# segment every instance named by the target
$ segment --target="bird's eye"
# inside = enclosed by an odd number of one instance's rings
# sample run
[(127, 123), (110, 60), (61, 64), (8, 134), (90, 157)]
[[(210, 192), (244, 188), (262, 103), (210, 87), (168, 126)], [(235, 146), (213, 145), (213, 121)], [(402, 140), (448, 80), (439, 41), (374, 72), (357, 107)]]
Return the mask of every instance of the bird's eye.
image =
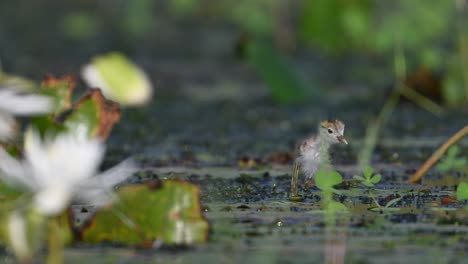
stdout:
[(328, 133), (331, 134), (333, 133), (333, 130), (332, 129), (328, 129)]

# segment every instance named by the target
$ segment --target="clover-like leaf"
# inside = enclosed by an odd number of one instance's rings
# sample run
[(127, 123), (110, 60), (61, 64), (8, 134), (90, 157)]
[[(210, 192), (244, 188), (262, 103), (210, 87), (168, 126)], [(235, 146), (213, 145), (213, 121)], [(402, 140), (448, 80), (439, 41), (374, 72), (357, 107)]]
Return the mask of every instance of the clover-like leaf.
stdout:
[(377, 174), (371, 177), (373, 178), (370, 179), (370, 183), (371, 182), (374, 184), (376, 184), (381, 181), (382, 177), (382, 175), (381, 174)]
[(468, 159), (465, 157), (457, 157), (460, 152), (460, 150), (458, 146), (453, 146), (448, 149), (448, 150), (445, 156), (437, 166), (437, 168), (440, 172), (444, 172), (452, 170), (461, 169), (467, 166), (468, 162)]
[(365, 181), (361, 182), (362, 184), (368, 187), (373, 187), (374, 185), (371, 181), (366, 179)]
[(355, 175), (352, 177), (356, 180), (361, 181), (365, 181), (366, 179), (361, 176)]
[(187, 182), (173, 181), (153, 181), (148, 183), (123, 187), (118, 192), (119, 202), (112, 207), (103, 209), (97, 212), (90, 222), (76, 232), (77, 239), (92, 243), (110, 241), (128, 245), (151, 246), (157, 241), (167, 244), (188, 244), (206, 242), (209, 226), (202, 214), (199, 198), (199, 187)]
[(315, 182), (317, 187), (324, 191), (327, 190), (332, 190), (335, 185), (342, 183), (343, 179), (341, 175), (337, 172), (336, 171), (324, 170), (320, 170), (315, 176)]
[(370, 179), (372, 175), (373, 171), (373, 168), (370, 166), (366, 166), (363, 170), (364, 179), (365, 178)]

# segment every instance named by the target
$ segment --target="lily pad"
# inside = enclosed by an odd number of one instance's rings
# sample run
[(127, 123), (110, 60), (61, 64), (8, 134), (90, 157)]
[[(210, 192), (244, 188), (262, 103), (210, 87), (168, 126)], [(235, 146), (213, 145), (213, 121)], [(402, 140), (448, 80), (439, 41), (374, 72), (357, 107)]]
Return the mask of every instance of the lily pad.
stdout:
[(123, 244), (149, 247), (159, 242), (170, 245), (179, 244), (189, 244), (206, 242), (209, 228), (208, 223), (202, 215), (199, 197), (199, 187), (190, 183), (178, 181), (152, 181), (146, 184), (127, 186), (119, 190), (119, 202), (113, 206), (97, 212), (95, 216), (80, 230), (76, 232), (77, 239), (91, 243), (99, 243), (109, 241)]
[(98, 136), (104, 139), (106, 139), (110, 133), (115, 123), (117, 123), (120, 119), (120, 108), (118, 104), (114, 102), (105, 99), (99, 89), (92, 89), (77, 102), (73, 105), (73, 111), (64, 122), (65, 127), (70, 130), (85, 136), (94, 137)]
[(139, 105), (145, 103), (151, 98), (152, 92), (152, 85), (147, 75), (141, 69), (122, 54), (116, 52), (94, 57), (91, 63), (85, 66), (82, 71), (82, 75), (87, 84), (93, 88), (100, 88), (106, 97), (121, 104), (128, 105)]
[(54, 100), (54, 107), (53, 114), (57, 115), (71, 108), (72, 104), (71, 100), (72, 94), (76, 84), (76, 81), (74, 77), (70, 75), (66, 75), (61, 78), (56, 78), (51, 75), (46, 75), (43, 80), (40, 88), (40, 92), (45, 95), (52, 97)]

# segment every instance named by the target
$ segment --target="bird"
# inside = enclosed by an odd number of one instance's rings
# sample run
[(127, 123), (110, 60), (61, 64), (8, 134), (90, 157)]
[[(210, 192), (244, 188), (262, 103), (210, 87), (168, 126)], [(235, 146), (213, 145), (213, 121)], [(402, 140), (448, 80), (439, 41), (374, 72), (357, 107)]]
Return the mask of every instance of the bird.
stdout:
[(297, 189), (299, 172), (302, 172), (306, 178), (306, 187), (312, 183), (315, 175), (321, 168), (330, 164), (329, 157), (329, 149), (332, 144), (342, 143), (343, 144), (348, 144), (348, 143), (344, 136), (344, 130), (345, 126), (344, 123), (337, 119), (333, 121), (322, 121), (319, 126), (317, 135), (311, 136), (303, 140), (301, 144), (299, 145), (297, 158), (295, 159), (292, 177), (291, 190), (292, 197), (297, 197)]

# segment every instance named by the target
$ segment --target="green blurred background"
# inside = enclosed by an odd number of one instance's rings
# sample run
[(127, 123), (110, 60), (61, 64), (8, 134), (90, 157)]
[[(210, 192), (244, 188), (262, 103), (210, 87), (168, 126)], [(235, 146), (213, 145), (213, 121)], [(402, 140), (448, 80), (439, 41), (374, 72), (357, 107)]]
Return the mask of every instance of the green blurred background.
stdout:
[[(78, 73), (82, 65), (94, 55), (110, 51), (120, 51), (134, 59), (147, 70), (161, 93), (165, 91), (186, 91), (195, 98), (204, 99), (216, 96), (223, 98), (250, 96), (286, 104), (321, 98), (333, 99), (344, 95), (353, 97), (384, 96), (394, 84), (395, 72), (394, 61), (397, 55), (405, 59), (405, 84), (434, 101), (449, 105), (466, 105), (468, 93), (468, 0), (397, 0), (393, 1), (359, 0), (134, 0), (82, 0), (68, 1), (50, 0), (34, 1), (0, 1), (0, 59), (4, 71), (35, 78), (49, 72), (57, 74)], [(201, 86), (218, 87), (213, 89), (193, 88)], [(252, 87), (235, 89), (248, 84)]]

